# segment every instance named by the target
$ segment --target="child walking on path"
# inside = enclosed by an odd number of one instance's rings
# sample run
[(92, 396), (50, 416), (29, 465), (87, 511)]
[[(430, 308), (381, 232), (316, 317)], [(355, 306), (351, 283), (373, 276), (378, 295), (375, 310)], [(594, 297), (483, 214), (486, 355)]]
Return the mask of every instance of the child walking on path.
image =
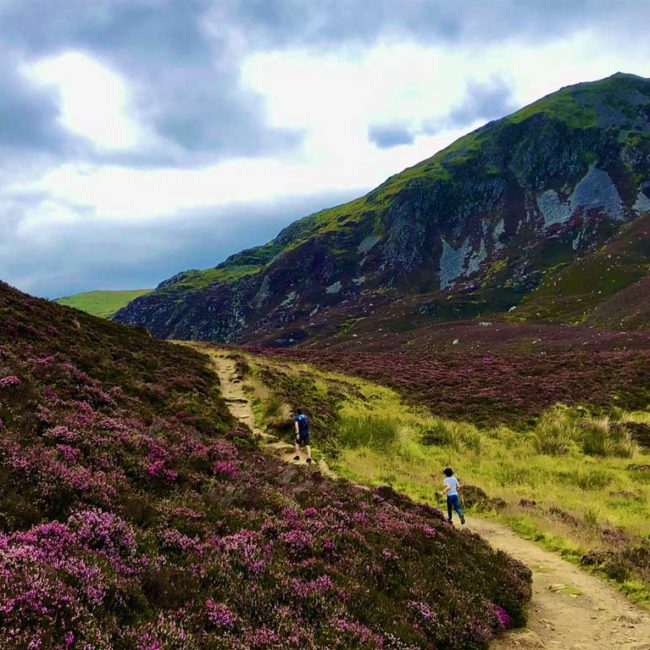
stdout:
[(453, 525), (452, 516), (452, 510), (455, 510), (462, 524), (465, 525), (465, 519), (461, 509), (460, 503), (459, 492), (461, 486), (452, 469), (448, 467), (443, 470), (444, 477), (444, 487), (442, 495), (447, 497), (448, 522)]

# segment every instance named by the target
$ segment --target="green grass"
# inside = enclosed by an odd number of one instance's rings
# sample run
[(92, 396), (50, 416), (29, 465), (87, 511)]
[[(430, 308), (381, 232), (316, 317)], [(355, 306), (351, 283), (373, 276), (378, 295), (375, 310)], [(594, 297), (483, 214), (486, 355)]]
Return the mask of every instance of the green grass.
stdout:
[(201, 289), (213, 284), (233, 282), (244, 277), (258, 272), (262, 267), (255, 265), (245, 265), (223, 268), (213, 268), (202, 270), (189, 270), (179, 274), (165, 285), (162, 291), (168, 291), (191, 290)]
[[(425, 409), (405, 405), (399, 395), (388, 388), (349, 376), (314, 369), (306, 365), (250, 358), (257, 380), (270, 375), (263, 368), (294, 379), (275, 384), (272, 399), (292, 399), (298, 386), (309, 385), (315, 393), (338, 396), (336, 419), (328, 419), (328, 441), (314, 437), (315, 450), (327, 456), (328, 464), (340, 475), (358, 483), (373, 486), (388, 484), (413, 498), (442, 506), (437, 496), (442, 484), (442, 467), (453, 466), (463, 483), (479, 487), (491, 497), (503, 499), (508, 504), (502, 509), (480, 513), (501, 520), (523, 535), (570, 560), (578, 561), (587, 550), (604, 551), (609, 547), (601, 532), (606, 528), (617, 528), (636, 539), (650, 539), (650, 475), (627, 468), (631, 465), (650, 464), (650, 454), (634, 445), (622, 431), (625, 420), (650, 423), (650, 412), (612, 413), (610, 418), (560, 406), (551, 409), (533, 426), (522, 432), (502, 426), (480, 428), (469, 423), (436, 417)], [(617, 584), (631, 599), (650, 605), (650, 583), (633, 574)], [(538, 503), (533, 509), (520, 505), (521, 498)], [(316, 401), (310, 411), (315, 424), (319, 419)], [(549, 516), (548, 509), (558, 509), (560, 516)]]
[(56, 299), (55, 302), (75, 308), (88, 313), (92, 315), (104, 318), (110, 318), (120, 309), (136, 298), (150, 293), (151, 289), (141, 289), (137, 290), (124, 290), (122, 291), (100, 290), (81, 293)]

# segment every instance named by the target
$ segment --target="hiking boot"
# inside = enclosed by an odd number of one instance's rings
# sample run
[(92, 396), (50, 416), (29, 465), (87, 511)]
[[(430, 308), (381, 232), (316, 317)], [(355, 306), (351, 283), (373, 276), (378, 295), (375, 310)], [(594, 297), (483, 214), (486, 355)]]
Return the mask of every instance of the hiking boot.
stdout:
[(453, 526), (453, 521), (452, 519), (448, 519), (448, 523)]
[(299, 455), (295, 455), (297, 456), (294, 456), (293, 460), (295, 461), (299, 461), (300, 460), (300, 456)]
[(465, 523), (465, 519), (464, 516), (461, 515), (460, 520), (462, 525), (466, 524)]
[(312, 458), (307, 458), (306, 461), (309, 465), (310, 464), (313, 462)]

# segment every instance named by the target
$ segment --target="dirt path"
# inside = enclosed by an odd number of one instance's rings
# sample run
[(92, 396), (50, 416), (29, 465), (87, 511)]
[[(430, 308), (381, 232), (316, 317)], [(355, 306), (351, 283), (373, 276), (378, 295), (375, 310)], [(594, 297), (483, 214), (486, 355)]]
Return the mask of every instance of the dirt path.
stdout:
[(479, 534), (493, 546), (524, 562), (533, 572), (533, 595), (529, 611), (529, 624), (527, 630), (512, 633), (490, 646), (496, 650), (523, 648), (558, 648), (566, 650), (650, 650), (650, 614), (632, 604), (611, 586), (530, 541), (521, 538), (507, 527), (495, 522), (469, 517), (467, 528)]
[[(525, 630), (514, 632), (494, 642), (491, 648), (498, 650), (541, 648), (556, 648), (564, 650), (650, 650), (650, 614), (636, 607), (606, 583), (531, 542), (521, 538), (502, 524), (469, 516), (466, 529), (479, 534), (493, 546), (524, 562), (533, 572), (533, 595), (529, 612), (529, 625)], [(246, 393), (234, 361), (227, 354), (210, 350), (221, 385), (222, 393), (234, 417), (247, 425), (262, 438), (264, 448), (288, 462), (293, 462), (294, 451), (291, 445), (265, 433), (256, 426), (250, 399)], [(334, 476), (322, 459), (319, 463), (319, 470), (330, 476)]]
[[(233, 417), (247, 425), (253, 432), (261, 438), (263, 447), (286, 462), (297, 464), (302, 464), (306, 462), (306, 455), (301, 452), (301, 458), (298, 462), (294, 460), (295, 452), (293, 445), (265, 432), (257, 426), (250, 399), (244, 389), (244, 384), (237, 370), (235, 361), (226, 354), (209, 350), (209, 354), (213, 360), (215, 369), (220, 381), (222, 394)], [(324, 459), (319, 459), (315, 466), (322, 474), (331, 478), (335, 477), (327, 465)]]

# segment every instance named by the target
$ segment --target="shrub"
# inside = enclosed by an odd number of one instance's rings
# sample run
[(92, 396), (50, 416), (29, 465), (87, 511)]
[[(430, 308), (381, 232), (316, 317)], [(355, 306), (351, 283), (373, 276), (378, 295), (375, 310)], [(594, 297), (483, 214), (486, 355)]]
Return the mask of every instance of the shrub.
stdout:
[(628, 458), (633, 456), (636, 446), (629, 431), (622, 423), (612, 423), (608, 417), (596, 418), (586, 417), (580, 423), (580, 440), (583, 452), (589, 455), (626, 457)]
[(544, 412), (541, 417), (532, 437), (533, 444), (538, 453), (553, 455), (564, 455), (574, 446), (577, 435), (576, 414), (564, 406), (558, 405)]
[(281, 396), (273, 393), (264, 401), (264, 420), (273, 420), (282, 417), (284, 402)]
[(477, 452), (480, 452), (482, 445), (482, 440), (481, 435), (477, 428), (470, 424), (439, 419), (435, 419), (433, 423), (422, 430), (420, 441), (425, 445), (449, 446), (456, 451), (461, 451), (465, 449)]
[(578, 446), (586, 455), (629, 457), (633, 456), (636, 446), (627, 427), (622, 423), (613, 423), (609, 417), (594, 417), (583, 409), (570, 408), (563, 405), (557, 405), (542, 414), (532, 437), (535, 449), (540, 453), (551, 455), (565, 454), (573, 448)]
[(340, 441), (343, 446), (353, 448), (364, 447), (385, 450), (396, 443), (400, 430), (400, 423), (394, 419), (365, 415), (363, 416), (341, 416), (338, 423), (338, 432)]
[(568, 476), (568, 482), (573, 483), (582, 489), (587, 490), (601, 490), (612, 482), (612, 475), (607, 471), (599, 469), (594, 469), (581, 472), (577, 472)]

